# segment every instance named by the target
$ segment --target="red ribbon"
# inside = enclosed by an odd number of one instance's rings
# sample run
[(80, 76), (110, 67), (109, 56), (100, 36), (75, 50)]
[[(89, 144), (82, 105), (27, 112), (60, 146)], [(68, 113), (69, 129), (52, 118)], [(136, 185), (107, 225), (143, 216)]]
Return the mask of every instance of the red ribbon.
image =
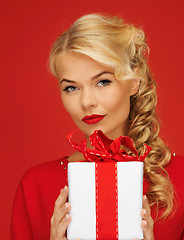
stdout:
[[(117, 162), (130, 161), (143, 161), (150, 152), (151, 148), (145, 144), (145, 152), (140, 156), (138, 156), (138, 153), (135, 147), (134, 147), (132, 139), (126, 136), (121, 136), (114, 140), (110, 139), (100, 130), (96, 130), (89, 138), (93, 149), (87, 149), (87, 139), (83, 140), (80, 144), (74, 143), (71, 140), (72, 136), (76, 130), (71, 133), (67, 135), (67, 139), (73, 148), (83, 153), (84, 157), (86, 161), (95, 162), (95, 170), (96, 192), (96, 239), (101, 240), (118, 240), (118, 203)], [(133, 156), (128, 155), (128, 154), (125, 150), (120, 148), (122, 145), (128, 149), (133, 153)], [(103, 164), (105, 162), (108, 164)]]
[(103, 162), (98, 162), (96, 163), (95, 164), (95, 170), (96, 192), (96, 239), (101, 240), (118, 240), (118, 199), (117, 166), (117, 162), (109, 162), (104, 164)]
[[(87, 146), (87, 139), (83, 140), (80, 144), (74, 143), (71, 140), (72, 136), (76, 130), (74, 130), (74, 131), (67, 135), (67, 139), (71, 146), (83, 154), (86, 161), (95, 162), (99, 162), (103, 161), (107, 162), (118, 161), (116, 162), (123, 161), (144, 161), (144, 160), (151, 150), (151, 147), (145, 144), (144, 143), (145, 148), (145, 152), (140, 156), (138, 156), (138, 153), (135, 147), (131, 138), (126, 136), (121, 136), (114, 140), (110, 139), (106, 136), (104, 134), (101, 130), (95, 130), (93, 134), (89, 136), (89, 139), (91, 144), (94, 149), (88, 149)], [(121, 145), (130, 150), (133, 154), (133, 156), (130, 156), (124, 149), (120, 149)]]

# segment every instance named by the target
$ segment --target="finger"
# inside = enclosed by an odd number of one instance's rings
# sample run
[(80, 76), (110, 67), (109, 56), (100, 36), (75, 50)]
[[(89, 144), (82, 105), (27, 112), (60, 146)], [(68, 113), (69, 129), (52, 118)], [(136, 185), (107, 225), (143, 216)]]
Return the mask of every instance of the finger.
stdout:
[(65, 234), (66, 231), (68, 226), (71, 221), (71, 217), (70, 214), (66, 214), (65, 216), (59, 224), (57, 228), (57, 236), (60, 237), (66, 237)]
[(143, 231), (144, 235), (144, 238), (146, 238), (146, 234), (148, 225), (146, 220), (143, 220), (141, 223), (141, 227)]
[(144, 236), (144, 240), (150, 240), (154, 239), (153, 232), (153, 228), (150, 226), (149, 226), (147, 221), (145, 220), (144, 220), (141, 222), (141, 226), (143, 231)]
[(69, 213), (69, 212), (71, 208), (71, 207), (70, 203), (66, 202), (60, 209), (57, 210), (59, 211), (55, 211), (54, 218), (54, 224), (56, 225), (60, 223), (67, 213)]
[(56, 211), (57, 212), (67, 200), (68, 194), (68, 188), (66, 185), (61, 191), (59, 196), (58, 197), (55, 202), (54, 213), (54, 215)]
[(147, 210), (146, 211), (146, 214), (149, 215), (151, 214), (151, 211), (148, 200), (146, 195), (144, 195), (143, 198), (143, 209)]
[(146, 209), (142, 209), (140, 213), (141, 216), (143, 220), (147, 220), (147, 213)]

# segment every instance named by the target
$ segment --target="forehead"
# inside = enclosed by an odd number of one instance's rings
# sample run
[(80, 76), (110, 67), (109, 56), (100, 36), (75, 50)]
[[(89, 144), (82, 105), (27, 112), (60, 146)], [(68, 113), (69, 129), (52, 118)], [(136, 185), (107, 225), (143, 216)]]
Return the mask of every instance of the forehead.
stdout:
[(114, 72), (114, 70), (112, 67), (108, 67), (103, 65), (84, 54), (73, 52), (68, 52), (70, 53), (65, 53), (57, 56), (56, 61), (56, 71), (59, 78), (67, 77), (72, 79), (77, 77), (78, 76), (91, 77), (99, 73), (99, 72), (104, 70)]

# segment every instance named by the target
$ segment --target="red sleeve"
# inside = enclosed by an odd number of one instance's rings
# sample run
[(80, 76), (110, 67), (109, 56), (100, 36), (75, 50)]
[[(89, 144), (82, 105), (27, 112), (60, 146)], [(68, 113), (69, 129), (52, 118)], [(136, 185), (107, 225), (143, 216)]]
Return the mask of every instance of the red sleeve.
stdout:
[(21, 182), (18, 186), (14, 201), (13, 209), (12, 213), (11, 230), (11, 235), (10, 239), (13, 240), (31, 240), (33, 239), (31, 227), (30, 222), (28, 215), (27, 208), (25, 200), (24, 190)]

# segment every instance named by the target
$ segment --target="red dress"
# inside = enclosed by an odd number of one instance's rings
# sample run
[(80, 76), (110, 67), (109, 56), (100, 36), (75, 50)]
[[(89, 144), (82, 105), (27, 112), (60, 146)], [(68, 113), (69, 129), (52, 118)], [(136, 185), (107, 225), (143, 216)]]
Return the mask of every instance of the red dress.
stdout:
[[(61, 159), (30, 168), (23, 176), (19, 185), (18, 186), (14, 202), (12, 214), (11, 233), (11, 240), (50, 240), (50, 219), (53, 213), (54, 205), (55, 201), (60, 193), (60, 189), (67, 185), (67, 166), (68, 162), (66, 157), (61, 158)], [(184, 240), (184, 163), (184, 157), (176, 156), (172, 156), (171, 160), (166, 169), (174, 186), (177, 196), (177, 209), (173, 217), (169, 218), (164, 221), (157, 221), (154, 225), (154, 232), (155, 240)], [(144, 182), (144, 193), (146, 193), (146, 182)]]

